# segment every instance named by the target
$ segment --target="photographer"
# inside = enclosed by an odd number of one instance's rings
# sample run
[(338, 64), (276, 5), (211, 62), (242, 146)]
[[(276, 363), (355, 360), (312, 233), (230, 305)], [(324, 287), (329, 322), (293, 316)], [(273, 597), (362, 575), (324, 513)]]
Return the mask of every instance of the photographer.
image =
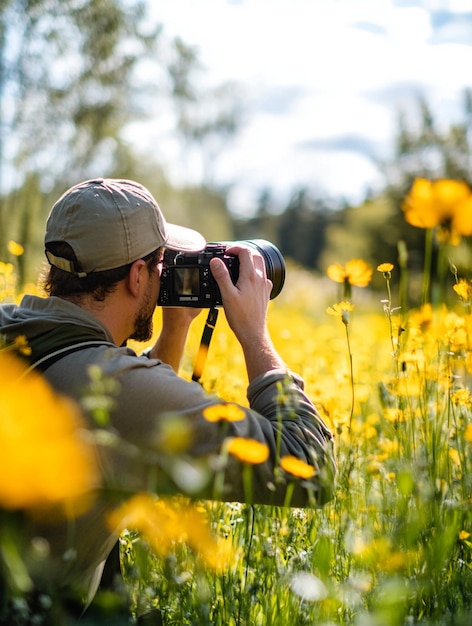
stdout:
[[(5, 305), (0, 309), (0, 333), (12, 344), (17, 336), (25, 336), (31, 349), (31, 363), (44, 374), (55, 389), (80, 401), (90, 381), (89, 366), (98, 366), (104, 378), (117, 382), (112, 400), (109, 429), (141, 454), (130, 459), (119, 449), (105, 447), (99, 451), (105, 482), (127, 491), (146, 489), (150, 467), (156, 457), (155, 445), (161, 422), (173, 415), (185, 420), (189, 428), (189, 443), (185, 454), (202, 459), (218, 455), (226, 437), (252, 438), (269, 446), (269, 460), (253, 467), (252, 503), (283, 505), (288, 483), (273, 476), (280, 456), (291, 455), (314, 467), (315, 473), (309, 482), (296, 484), (290, 503), (294, 506), (322, 505), (332, 494), (335, 467), (331, 435), (304, 391), (301, 377), (290, 372), (275, 350), (266, 327), (266, 314), (272, 285), (267, 276), (263, 257), (251, 248), (237, 243), (227, 251), (239, 259), (239, 276), (235, 285), (222, 258), (212, 258), (209, 265), (220, 290), (227, 321), (243, 349), (249, 383), (247, 392), (250, 408), (241, 407), (242, 419), (221, 424), (205, 419), (204, 410), (225, 402), (207, 393), (198, 383), (186, 381), (177, 375), (190, 324), (201, 310), (187, 307), (163, 308), (163, 329), (153, 348), (140, 357), (125, 345), (127, 340), (148, 341), (152, 333), (152, 318), (159, 295), (164, 249), (194, 253), (205, 248), (205, 241), (197, 232), (167, 223), (150, 192), (136, 182), (111, 179), (95, 179), (70, 188), (53, 206), (46, 225), (45, 246), (50, 268), (45, 282), (48, 298), (25, 296), (19, 306)], [(84, 594), (89, 601), (93, 597), (105, 562), (118, 538), (106, 527), (105, 514), (110, 506), (105, 493), (100, 492), (92, 509), (74, 521), (73, 534), (66, 524), (58, 523), (40, 528), (60, 566), (58, 584)], [(225, 469), (223, 491), (217, 496), (226, 501), (245, 501), (241, 462), (229, 455)], [(214, 487), (212, 479), (196, 496), (214, 497)], [(74, 558), (65, 561), (60, 558), (73, 547)], [(89, 428), (98, 427), (89, 415)]]

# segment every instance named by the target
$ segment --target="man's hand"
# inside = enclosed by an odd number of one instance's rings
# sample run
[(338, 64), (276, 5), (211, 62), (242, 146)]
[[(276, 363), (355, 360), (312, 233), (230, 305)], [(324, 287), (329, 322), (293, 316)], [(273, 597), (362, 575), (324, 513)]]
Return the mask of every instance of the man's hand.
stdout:
[(249, 380), (253, 380), (256, 376), (273, 369), (284, 367), (283, 363), (273, 347), (266, 325), (267, 310), (273, 283), (267, 278), (264, 259), (259, 253), (251, 249), (238, 245), (227, 249), (227, 253), (239, 256), (239, 276), (235, 285), (224, 262), (218, 258), (211, 259), (210, 266), (213, 275), (219, 286), (226, 316), (229, 324), (241, 345), (244, 351)]

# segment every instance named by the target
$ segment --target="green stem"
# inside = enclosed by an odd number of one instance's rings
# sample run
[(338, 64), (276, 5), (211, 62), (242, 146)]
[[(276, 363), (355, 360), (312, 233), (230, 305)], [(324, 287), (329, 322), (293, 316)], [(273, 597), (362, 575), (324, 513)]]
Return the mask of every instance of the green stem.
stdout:
[(425, 239), (425, 251), (424, 266), (423, 277), (422, 296), (422, 300), (421, 302), (423, 306), (430, 301), (430, 292), (431, 280), (432, 262), (433, 240), (434, 232), (432, 228), (426, 230)]
[(290, 481), (287, 486), (283, 507), (289, 507), (292, 497), (294, 489), (294, 481)]
[(349, 437), (351, 437), (351, 431), (354, 408), (355, 397), (354, 386), (353, 363), (350, 341), (348, 326), (348, 324), (345, 324), (346, 336), (348, 350), (350, 370), (351, 395), (351, 408), (349, 418)]

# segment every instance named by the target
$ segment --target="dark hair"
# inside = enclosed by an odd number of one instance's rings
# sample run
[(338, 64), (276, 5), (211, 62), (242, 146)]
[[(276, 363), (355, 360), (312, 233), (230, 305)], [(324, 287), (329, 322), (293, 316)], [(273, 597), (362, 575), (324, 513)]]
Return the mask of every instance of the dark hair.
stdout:
[[(118, 283), (126, 277), (133, 263), (108, 270), (90, 273), (82, 277), (51, 265), (42, 281), (45, 292), (50, 296), (57, 296), (72, 299), (77, 299), (84, 295), (91, 295), (96, 302), (103, 302), (108, 294), (112, 293)], [(79, 273), (82, 269), (71, 246), (65, 242), (54, 242), (47, 245), (47, 249), (57, 256), (73, 261), (75, 268)], [(151, 272), (158, 263), (161, 252), (161, 248), (159, 248), (142, 258)]]

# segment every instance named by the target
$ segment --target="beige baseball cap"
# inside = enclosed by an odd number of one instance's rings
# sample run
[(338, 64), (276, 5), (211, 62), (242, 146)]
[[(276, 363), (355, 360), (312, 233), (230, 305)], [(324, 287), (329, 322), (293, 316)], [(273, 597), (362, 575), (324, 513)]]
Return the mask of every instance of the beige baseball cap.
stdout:
[[(167, 223), (157, 203), (151, 193), (139, 183), (129, 180), (97, 178), (83, 182), (69, 189), (53, 206), (47, 220), (45, 238), (46, 256), (51, 264), (64, 270), (81, 276), (94, 272), (109, 270), (134, 262), (162, 246), (174, 250), (186, 252), (194, 252), (202, 250), (207, 243), (200, 233), (191, 229)], [(66, 242), (71, 246), (80, 264), (80, 272), (72, 261), (55, 255), (48, 249), (48, 245), (54, 242)]]

